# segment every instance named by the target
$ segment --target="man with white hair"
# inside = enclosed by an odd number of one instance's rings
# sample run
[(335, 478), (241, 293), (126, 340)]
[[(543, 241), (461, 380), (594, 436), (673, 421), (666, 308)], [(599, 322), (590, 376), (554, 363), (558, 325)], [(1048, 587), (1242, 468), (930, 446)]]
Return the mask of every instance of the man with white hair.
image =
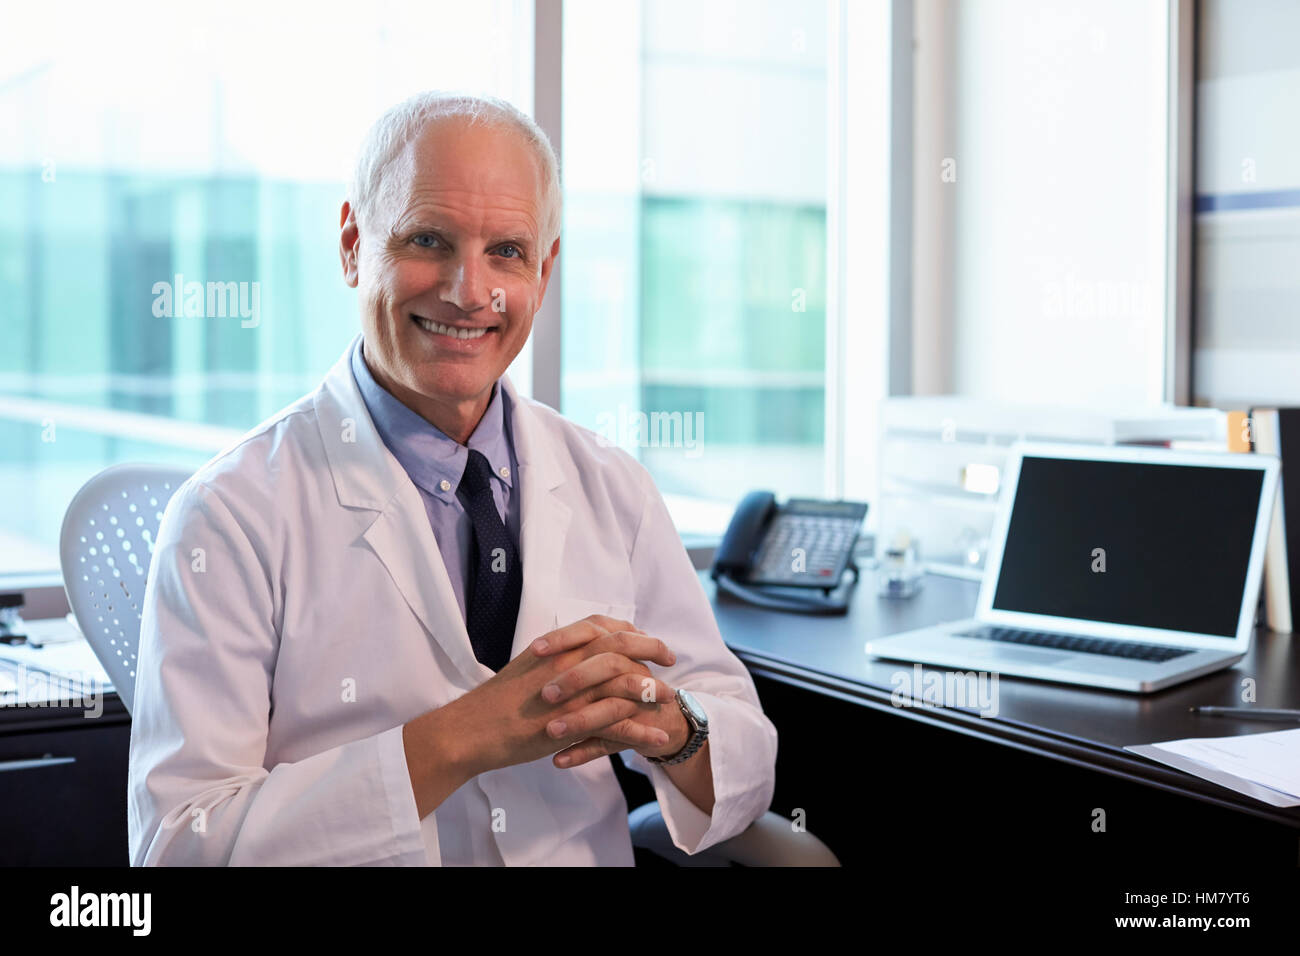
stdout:
[(750, 676), (721, 640), (706, 597), (649, 474), (633, 458), (515, 391), (505, 371), (527, 340), (560, 248), (561, 196), (557, 161), (545, 134), (526, 116), (501, 100), (429, 93), (391, 109), (369, 132), (340, 220), (343, 278), (358, 291), (363, 330), (317, 390), (268, 420), (195, 474), (172, 498), (160, 529), (145, 599), (133, 715), (129, 803), (132, 860), (138, 864), (632, 864), (625, 802), (607, 754), (650, 776), (674, 844), (692, 854), (738, 833), (768, 808), (774, 784), (776, 732), (761, 710)]

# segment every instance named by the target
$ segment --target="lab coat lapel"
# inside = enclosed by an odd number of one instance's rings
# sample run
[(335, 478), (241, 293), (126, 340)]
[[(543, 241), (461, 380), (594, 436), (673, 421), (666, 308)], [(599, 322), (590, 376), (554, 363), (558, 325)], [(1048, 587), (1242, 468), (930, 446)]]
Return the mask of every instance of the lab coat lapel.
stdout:
[(373, 513), (361, 536), (382, 562), (408, 606), (467, 681), (467, 687), (476, 686), (493, 673), (476, 659), (459, 607), (419, 492), (386, 446), (375, 427), (351, 371), (349, 347), (314, 397), (317, 419), (340, 506)]
[(389, 507), (379, 515), (366, 531), (364, 537), (386, 568), (409, 606), (461, 673), (474, 686), (492, 675), (492, 671), (476, 659), (446, 568), (429, 523), (429, 519), (415, 486), (411, 483), (409, 495), (404, 488)]
[(531, 641), (555, 628), (554, 608), (561, 581), (561, 564), (572, 515), (559, 490), (566, 480), (552, 449), (553, 433), (545, 419), (547, 412), (520, 398), (508, 376), (503, 376), (503, 386), (511, 400), (512, 418), (512, 435), (519, 472), (521, 499), (520, 559), (523, 567), (523, 587), (511, 657), (518, 655)]

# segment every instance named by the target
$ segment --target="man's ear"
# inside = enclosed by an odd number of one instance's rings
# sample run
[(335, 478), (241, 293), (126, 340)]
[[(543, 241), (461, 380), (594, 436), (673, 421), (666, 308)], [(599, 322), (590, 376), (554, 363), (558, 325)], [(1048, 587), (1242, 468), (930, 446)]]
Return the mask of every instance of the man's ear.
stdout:
[(358, 284), (358, 264), (359, 228), (356, 220), (355, 211), (349, 202), (345, 201), (342, 206), (340, 224), (341, 229), (340, 254), (345, 282), (348, 286), (356, 288)]
[(555, 259), (558, 255), (560, 247), (560, 238), (557, 237), (553, 244), (549, 253), (542, 263), (541, 268), (541, 285), (538, 298), (537, 307), (539, 310), (544, 300), (545, 294), (548, 285)]

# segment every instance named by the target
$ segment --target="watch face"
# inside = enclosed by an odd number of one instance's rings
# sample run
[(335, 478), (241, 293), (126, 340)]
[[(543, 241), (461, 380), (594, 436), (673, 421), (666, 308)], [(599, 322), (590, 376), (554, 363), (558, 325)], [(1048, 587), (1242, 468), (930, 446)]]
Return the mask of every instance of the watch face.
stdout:
[(699, 702), (687, 691), (679, 689), (679, 693), (682, 703), (689, 712), (692, 718), (699, 724), (701, 728), (707, 728), (708, 722), (708, 718)]

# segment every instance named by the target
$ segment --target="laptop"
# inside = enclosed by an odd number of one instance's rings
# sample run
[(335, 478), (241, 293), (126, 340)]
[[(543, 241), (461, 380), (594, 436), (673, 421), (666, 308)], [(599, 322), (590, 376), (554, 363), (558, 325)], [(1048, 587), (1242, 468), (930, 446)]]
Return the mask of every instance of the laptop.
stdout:
[(1193, 453), (1150, 447), (1017, 443), (1009, 452), (975, 618), (869, 640), (866, 653), (876, 657), (1136, 692), (1152, 692), (1237, 663), (1249, 649), (1280, 465), (1277, 457), (1257, 454)]

